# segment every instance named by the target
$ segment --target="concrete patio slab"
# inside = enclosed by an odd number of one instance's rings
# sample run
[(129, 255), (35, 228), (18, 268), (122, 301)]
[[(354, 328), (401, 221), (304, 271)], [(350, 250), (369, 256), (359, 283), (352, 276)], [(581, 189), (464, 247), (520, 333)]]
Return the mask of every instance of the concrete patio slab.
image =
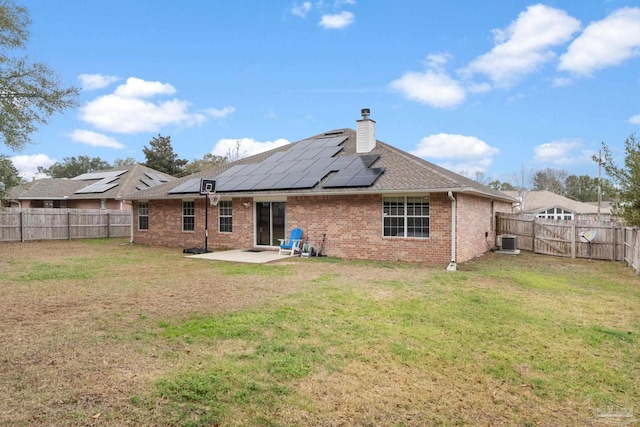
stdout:
[(243, 250), (230, 250), (226, 251), (213, 252), (187, 256), (188, 258), (213, 260), (233, 262), (250, 263), (254, 263), (261, 264), (283, 259), (292, 258), (291, 256), (283, 255), (279, 255), (277, 251), (262, 251), (258, 252)]

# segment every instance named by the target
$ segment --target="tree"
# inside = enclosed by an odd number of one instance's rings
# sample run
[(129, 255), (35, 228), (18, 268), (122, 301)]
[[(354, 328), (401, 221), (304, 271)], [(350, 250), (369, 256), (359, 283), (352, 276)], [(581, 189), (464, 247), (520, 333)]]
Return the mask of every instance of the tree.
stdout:
[(183, 171), (184, 176), (193, 174), (204, 170), (211, 169), (215, 167), (228, 162), (227, 158), (209, 153), (207, 153), (200, 159), (196, 159), (188, 163), (185, 167)]
[[(585, 202), (593, 202), (598, 200), (598, 194), (599, 178), (593, 178), (587, 175), (575, 176), (577, 175), (569, 175), (565, 181), (565, 196), (574, 200)], [(604, 179), (602, 182), (602, 200), (611, 200), (615, 195), (615, 189), (611, 181)]]
[(533, 181), (533, 189), (536, 191), (549, 191), (563, 196), (564, 190), (564, 183), (568, 174), (565, 170), (548, 168), (546, 169), (537, 171), (534, 176)]
[[(625, 141), (625, 157), (624, 168), (617, 166), (613, 159), (612, 151), (602, 142), (602, 152), (604, 156), (602, 165), (606, 172), (617, 187), (619, 199), (619, 203), (614, 204), (614, 213), (622, 217), (630, 226), (640, 226), (640, 140), (636, 139), (635, 134), (631, 134)], [(600, 160), (594, 155), (592, 159), (597, 162)]]
[(0, 155), (0, 207), (2, 206), (8, 192), (11, 188), (20, 184), (22, 180), (21, 179), (18, 172), (10, 158), (4, 155)]
[(503, 191), (516, 191), (516, 188), (511, 184), (507, 182), (502, 182), (496, 179), (488, 183), (488, 186), (496, 190)]
[(126, 166), (133, 165), (137, 164), (137, 162), (134, 158), (130, 157), (126, 157), (128, 158), (122, 159), (116, 158), (113, 163), (113, 166), (116, 167)]
[(164, 137), (158, 134), (158, 137), (153, 137), (150, 143), (150, 149), (145, 146), (142, 148), (146, 159), (146, 166), (176, 177), (182, 176), (184, 167), (189, 161), (185, 159), (179, 159), (177, 155), (173, 150), (171, 143), (170, 136)]
[(77, 157), (67, 157), (63, 158), (63, 162), (57, 162), (47, 169), (44, 170), (45, 173), (54, 178), (72, 178), (88, 172), (93, 172), (110, 168), (112, 166), (109, 163), (97, 157), (91, 158), (82, 155)]
[(246, 156), (247, 152), (242, 150), (242, 139), (236, 139), (233, 144), (228, 148), (226, 156), (226, 160), (229, 162), (233, 162), (242, 158)]
[(29, 36), (28, 28), (31, 22), (26, 8), (15, 5), (12, 0), (3, 0), (0, 4), (0, 138), (4, 144), (16, 151), (22, 149), (30, 140), (30, 135), (36, 131), (39, 125), (44, 125), (52, 115), (78, 105), (78, 89), (74, 87), (66, 88), (61, 85), (54, 72), (43, 63), (33, 62), (13, 52), (25, 49)]

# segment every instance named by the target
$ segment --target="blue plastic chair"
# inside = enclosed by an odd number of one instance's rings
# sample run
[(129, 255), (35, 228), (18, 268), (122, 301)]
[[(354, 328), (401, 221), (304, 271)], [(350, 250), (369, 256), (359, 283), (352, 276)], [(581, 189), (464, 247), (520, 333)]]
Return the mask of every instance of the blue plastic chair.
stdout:
[(302, 238), (303, 232), (301, 228), (295, 228), (291, 230), (291, 231), (288, 239), (277, 239), (280, 241), (280, 245), (279, 254), (293, 256), (296, 252), (300, 252), (300, 245)]

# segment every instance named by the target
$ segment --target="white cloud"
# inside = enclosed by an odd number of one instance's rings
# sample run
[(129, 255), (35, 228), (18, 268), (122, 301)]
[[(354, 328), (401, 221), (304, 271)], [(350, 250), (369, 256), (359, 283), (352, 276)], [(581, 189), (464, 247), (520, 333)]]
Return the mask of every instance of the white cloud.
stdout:
[(216, 118), (223, 118), (235, 112), (235, 108), (230, 106), (219, 109), (213, 109), (213, 108), (206, 110), (206, 113), (210, 116)]
[(158, 132), (163, 126), (172, 124), (176, 125), (191, 126), (206, 121), (206, 115), (188, 112), (189, 102), (176, 99), (158, 103), (132, 98), (127, 98), (115, 95), (106, 95), (95, 99), (80, 109), (80, 118), (101, 130), (120, 133)]
[(83, 90), (93, 90), (100, 89), (106, 87), (120, 79), (116, 76), (112, 76), (97, 74), (82, 74), (78, 76)]
[(109, 132), (120, 133), (159, 132), (163, 126), (172, 125), (189, 127), (204, 123), (209, 117), (220, 118), (234, 112), (236, 108), (228, 106), (222, 109), (209, 109), (202, 112), (189, 112), (191, 104), (187, 101), (175, 98), (167, 101), (159, 101), (147, 98), (174, 94), (177, 90), (171, 85), (166, 83), (145, 81), (134, 77), (127, 79), (126, 83), (117, 87), (114, 93), (95, 98), (80, 109), (80, 118), (100, 130)]
[(68, 135), (73, 141), (92, 146), (97, 147), (103, 147), (119, 149), (124, 149), (125, 145), (112, 138), (102, 134), (87, 130), (76, 129)]
[(177, 90), (170, 84), (153, 81), (147, 81), (133, 77), (127, 79), (126, 83), (117, 87), (114, 93), (116, 96), (128, 98), (147, 98), (159, 95), (173, 95)]
[(640, 113), (629, 118), (628, 121), (630, 124), (639, 125), (640, 125)]
[(410, 153), (419, 157), (442, 158), (475, 158), (492, 156), (500, 152), (497, 148), (489, 146), (487, 143), (475, 137), (456, 134), (449, 134), (442, 133), (422, 138), (416, 149)]
[(571, 85), (573, 82), (573, 80), (569, 78), (563, 77), (557, 77), (552, 80), (552, 83), (553, 87), (563, 87)]
[(499, 149), (492, 147), (485, 142), (475, 137), (455, 134), (449, 134), (441, 133), (422, 138), (417, 147), (411, 154), (428, 159), (445, 159), (437, 163), (441, 166), (454, 171), (465, 171), (472, 173), (479, 171), (485, 172), (491, 165), (493, 156), (499, 153)]
[(464, 89), (453, 79), (444, 73), (432, 70), (429, 70), (423, 73), (417, 72), (408, 72), (398, 79), (390, 83), (391, 88), (401, 93), (407, 98), (423, 104), (427, 104), (433, 107), (442, 108), (453, 107), (463, 102), (466, 96)]
[(484, 173), (488, 171), (492, 163), (492, 158), (486, 158), (484, 159), (474, 159), (466, 161), (460, 161), (456, 162), (452, 161), (445, 161), (437, 162), (438, 165), (446, 169), (467, 177), (474, 180), (476, 173)]
[(426, 64), (429, 69), (436, 70), (442, 72), (446, 64), (452, 59), (452, 55), (446, 52), (440, 52), (442, 53), (429, 54), (426, 59)]
[[(234, 158), (237, 150), (238, 152), (239, 158), (246, 157), (286, 145), (290, 143), (287, 139), (278, 139), (274, 141), (265, 141), (263, 142), (257, 141), (251, 138), (240, 138), (236, 139), (226, 138), (218, 141), (212, 150), (211, 154), (222, 156), (227, 156), (230, 152)], [(239, 143), (239, 150), (237, 148)]]
[(37, 154), (33, 155), (19, 155), (11, 157), (11, 161), (17, 170), (21, 178), (30, 181), (38, 174), (38, 167), (48, 168), (56, 162), (56, 160), (52, 159), (45, 154)]
[(507, 28), (503, 30), (494, 30), (494, 37), (496, 45), (491, 51), (475, 59), (465, 68), (459, 71), (468, 78), (476, 74), (484, 74), (498, 87), (508, 87), (524, 76), (536, 70), (538, 66), (555, 58), (555, 53), (550, 49), (555, 46), (569, 41), (574, 33), (580, 29), (580, 22), (576, 19), (571, 17), (564, 11), (540, 4), (530, 6)]
[(291, 14), (304, 18), (311, 9), (312, 6), (310, 1), (306, 1), (302, 3), (303, 4), (293, 6), (291, 10)]
[(565, 139), (560, 139), (549, 143), (545, 143), (538, 146), (534, 147), (534, 161), (542, 163), (550, 163), (556, 165), (565, 165), (574, 164), (580, 162), (585, 158), (581, 149), (582, 144), (579, 140)]
[(322, 27), (326, 29), (341, 29), (346, 27), (350, 25), (354, 22), (355, 17), (353, 13), (348, 11), (344, 11), (337, 14), (329, 14), (323, 15), (319, 24)]
[(481, 83), (477, 83), (469, 82), (466, 85), (466, 91), (470, 93), (484, 93), (488, 92), (492, 89), (491, 85), (485, 82)]
[(566, 53), (561, 56), (558, 68), (563, 71), (567, 71), (584, 76), (589, 76), (594, 71), (619, 64), (628, 59), (640, 55), (640, 8), (624, 8), (615, 11), (604, 19), (590, 24), (579, 37), (572, 42)]

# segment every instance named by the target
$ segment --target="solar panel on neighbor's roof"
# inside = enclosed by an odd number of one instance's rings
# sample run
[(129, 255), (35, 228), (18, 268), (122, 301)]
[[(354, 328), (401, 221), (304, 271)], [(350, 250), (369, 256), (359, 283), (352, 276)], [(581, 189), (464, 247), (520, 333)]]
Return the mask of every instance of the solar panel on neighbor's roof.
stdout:
[(100, 180), (73, 193), (77, 194), (103, 193), (119, 185), (118, 183), (113, 181), (117, 180), (120, 176), (127, 172), (127, 170), (123, 170), (121, 171), (97, 172), (87, 173), (71, 179), (76, 180), (81, 180), (85, 181), (92, 180)]

